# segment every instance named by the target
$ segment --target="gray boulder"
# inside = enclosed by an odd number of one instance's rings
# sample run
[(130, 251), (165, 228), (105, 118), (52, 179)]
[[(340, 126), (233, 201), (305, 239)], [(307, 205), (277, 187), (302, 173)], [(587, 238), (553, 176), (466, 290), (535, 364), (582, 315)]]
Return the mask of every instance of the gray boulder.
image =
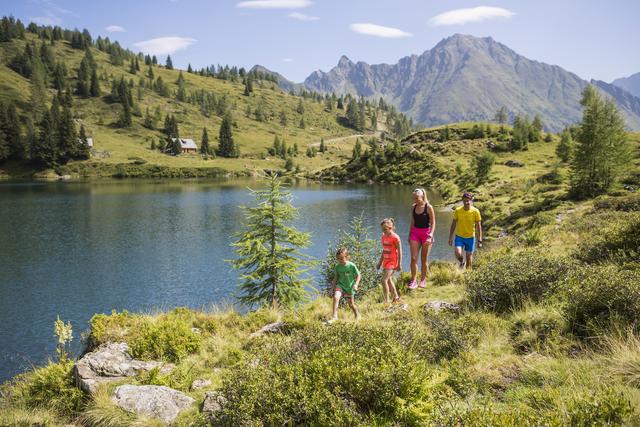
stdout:
[(223, 409), (223, 407), (227, 400), (220, 392), (216, 391), (206, 392), (202, 408), (202, 411), (207, 417), (210, 421), (215, 415), (215, 414)]
[(423, 308), (424, 311), (440, 311), (444, 310), (449, 311), (459, 311), (461, 307), (457, 304), (451, 303), (443, 301), (433, 301), (424, 305)]
[(251, 334), (250, 337), (253, 338), (264, 334), (268, 334), (283, 333), (286, 325), (286, 323), (282, 321), (271, 323), (264, 326), (259, 330)]
[(509, 160), (504, 163), (504, 164), (509, 167), (524, 167), (524, 164), (518, 161), (514, 160)]
[(192, 391), (205, 388), (211, 385), (212, 381), (211, 380), (201, 379), (197, 379), (195, 380), (194, 380), (190, 388)]
[(153, 361), (144, 361), (133, 359), (129, 353), (129, 346), (125, 343), (108, 343), (101, 346), (96, 350), (85, 355), (75, 364), (73, 371), (77, 385), (84, 391), (91, 394), (95, 393), (99, 385), (108, 382), (120, 380), (127, 377), (131, 377), (143, 372), (159, 367), (162, 373), (170, 372), (175, 366), (171, 364), (165, 364)]
[(166, 424), (172, 423), (180, 412), (190, 408), (194, 404), (195, 400), (181, 392), (164, 386), (144, 385), (145, 386), (123, 385), (116, 388), (111, 399), (118, 406), (128, 411), (141, 415), (159, 419)]

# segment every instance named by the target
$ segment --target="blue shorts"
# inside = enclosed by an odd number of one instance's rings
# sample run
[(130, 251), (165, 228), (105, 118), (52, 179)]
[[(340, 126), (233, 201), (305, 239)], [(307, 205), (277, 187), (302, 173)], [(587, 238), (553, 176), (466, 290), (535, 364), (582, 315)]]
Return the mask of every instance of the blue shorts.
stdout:
[(457, 235), (455, 237), (455, 247), (463, 247), (466, 252), (473, 253), (475, 250), (475, 237), (465, 238), (464, 238)]

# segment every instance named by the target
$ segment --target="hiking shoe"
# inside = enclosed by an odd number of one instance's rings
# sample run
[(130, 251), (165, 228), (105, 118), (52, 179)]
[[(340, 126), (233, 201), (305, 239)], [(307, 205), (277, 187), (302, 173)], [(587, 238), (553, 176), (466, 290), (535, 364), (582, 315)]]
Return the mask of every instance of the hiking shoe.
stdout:
[(426, 286), (426, 279), (422, 279), (419, 284), (418, 286), (421, 288), (425, 288)]
[(337, 321), (337, 319), (331, 318), (333, 319), (329, 319), (324, 322), (325, 325), (330, 325)]
[(413, 290), (417, 288), (418, 286), (416, 280), (412, 280), (408, 286), (408, 289)]

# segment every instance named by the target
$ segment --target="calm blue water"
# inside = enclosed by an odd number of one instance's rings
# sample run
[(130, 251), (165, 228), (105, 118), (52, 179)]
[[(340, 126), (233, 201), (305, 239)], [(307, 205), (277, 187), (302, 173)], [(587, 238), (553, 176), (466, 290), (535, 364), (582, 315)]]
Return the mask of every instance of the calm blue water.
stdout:
[[(261, 188), (260, 181), (233, 181), (212, 182), (152, 182), (125, 181), (90, 183), (56, 183), (0, 184), (0, 367), (0, 383), (34, 365), (41, 364), (56, 353), (53, 323), (57, 316), (72, 323), (74, 330), (73, 350), (81, 351), (80, 332), (88, 328), (88, 321), (94, 313), (108, 313), (112, 310), (147, 311), (184, 306), (199, 309), (232, 304), (238, 276), (225, 260), (234, 257), (229, 244), (242, 228), (243, 213), (240, 206), (253, 203), (247, 187)], [(312, 233), (312, 246), (303, 252), (318, 258), (325, 258), (328, 244), (350, 219), (362, 213), (372, 228), (372, 237), (379, 239), (378, 220), (389, 215), (396, 218), (400, 237), (406, 239), (411, 203), (411, 188), (398, 186), (354, 185), (329, 185), (303, 182), (292, 185), (293, 203), (301, 211), (295, 227)], [(451, 212), (437, 211), (438, 224), (432, 260), (452, 257), (446, 242)], [(408, 245), (403, 240), (405, 257), (404, 269), (408, 269)], [(440, 201), (432, 195), (431, 201), (436, 204)]]

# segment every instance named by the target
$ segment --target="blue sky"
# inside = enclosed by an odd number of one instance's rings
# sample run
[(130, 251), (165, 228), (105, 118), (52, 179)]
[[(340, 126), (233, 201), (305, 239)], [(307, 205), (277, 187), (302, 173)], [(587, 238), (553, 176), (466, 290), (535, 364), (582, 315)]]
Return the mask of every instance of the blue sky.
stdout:
[(162, 58), (170, 51), (175, 66), (185, 69), (189, 62), (196, 68), (217, 63), (249, 67), (259, 63), (298, 83), (317, 68), (328, 72), (344, 54), (354, 61), (373, 63), (394, 63), (403, 56), (422, 53), (444, 38), (456, 33), (490, 36), (530, 59), (558, 65), (587, 79), (594, 78), (608, 81), (640, 72), (640, 25), (636, 24), (640, 13), (640, 0), (612, 0), (605, 2), (594, 0), (515, 1), (399, 0), (248, 0), (113, 0), (109, 2), (78, 0), (0, 0), (0, 13), (29, 21), (71, 28), (86, 28), (95, 36), (107, 36), (136, 51), (143, 50), (156, 53)]

